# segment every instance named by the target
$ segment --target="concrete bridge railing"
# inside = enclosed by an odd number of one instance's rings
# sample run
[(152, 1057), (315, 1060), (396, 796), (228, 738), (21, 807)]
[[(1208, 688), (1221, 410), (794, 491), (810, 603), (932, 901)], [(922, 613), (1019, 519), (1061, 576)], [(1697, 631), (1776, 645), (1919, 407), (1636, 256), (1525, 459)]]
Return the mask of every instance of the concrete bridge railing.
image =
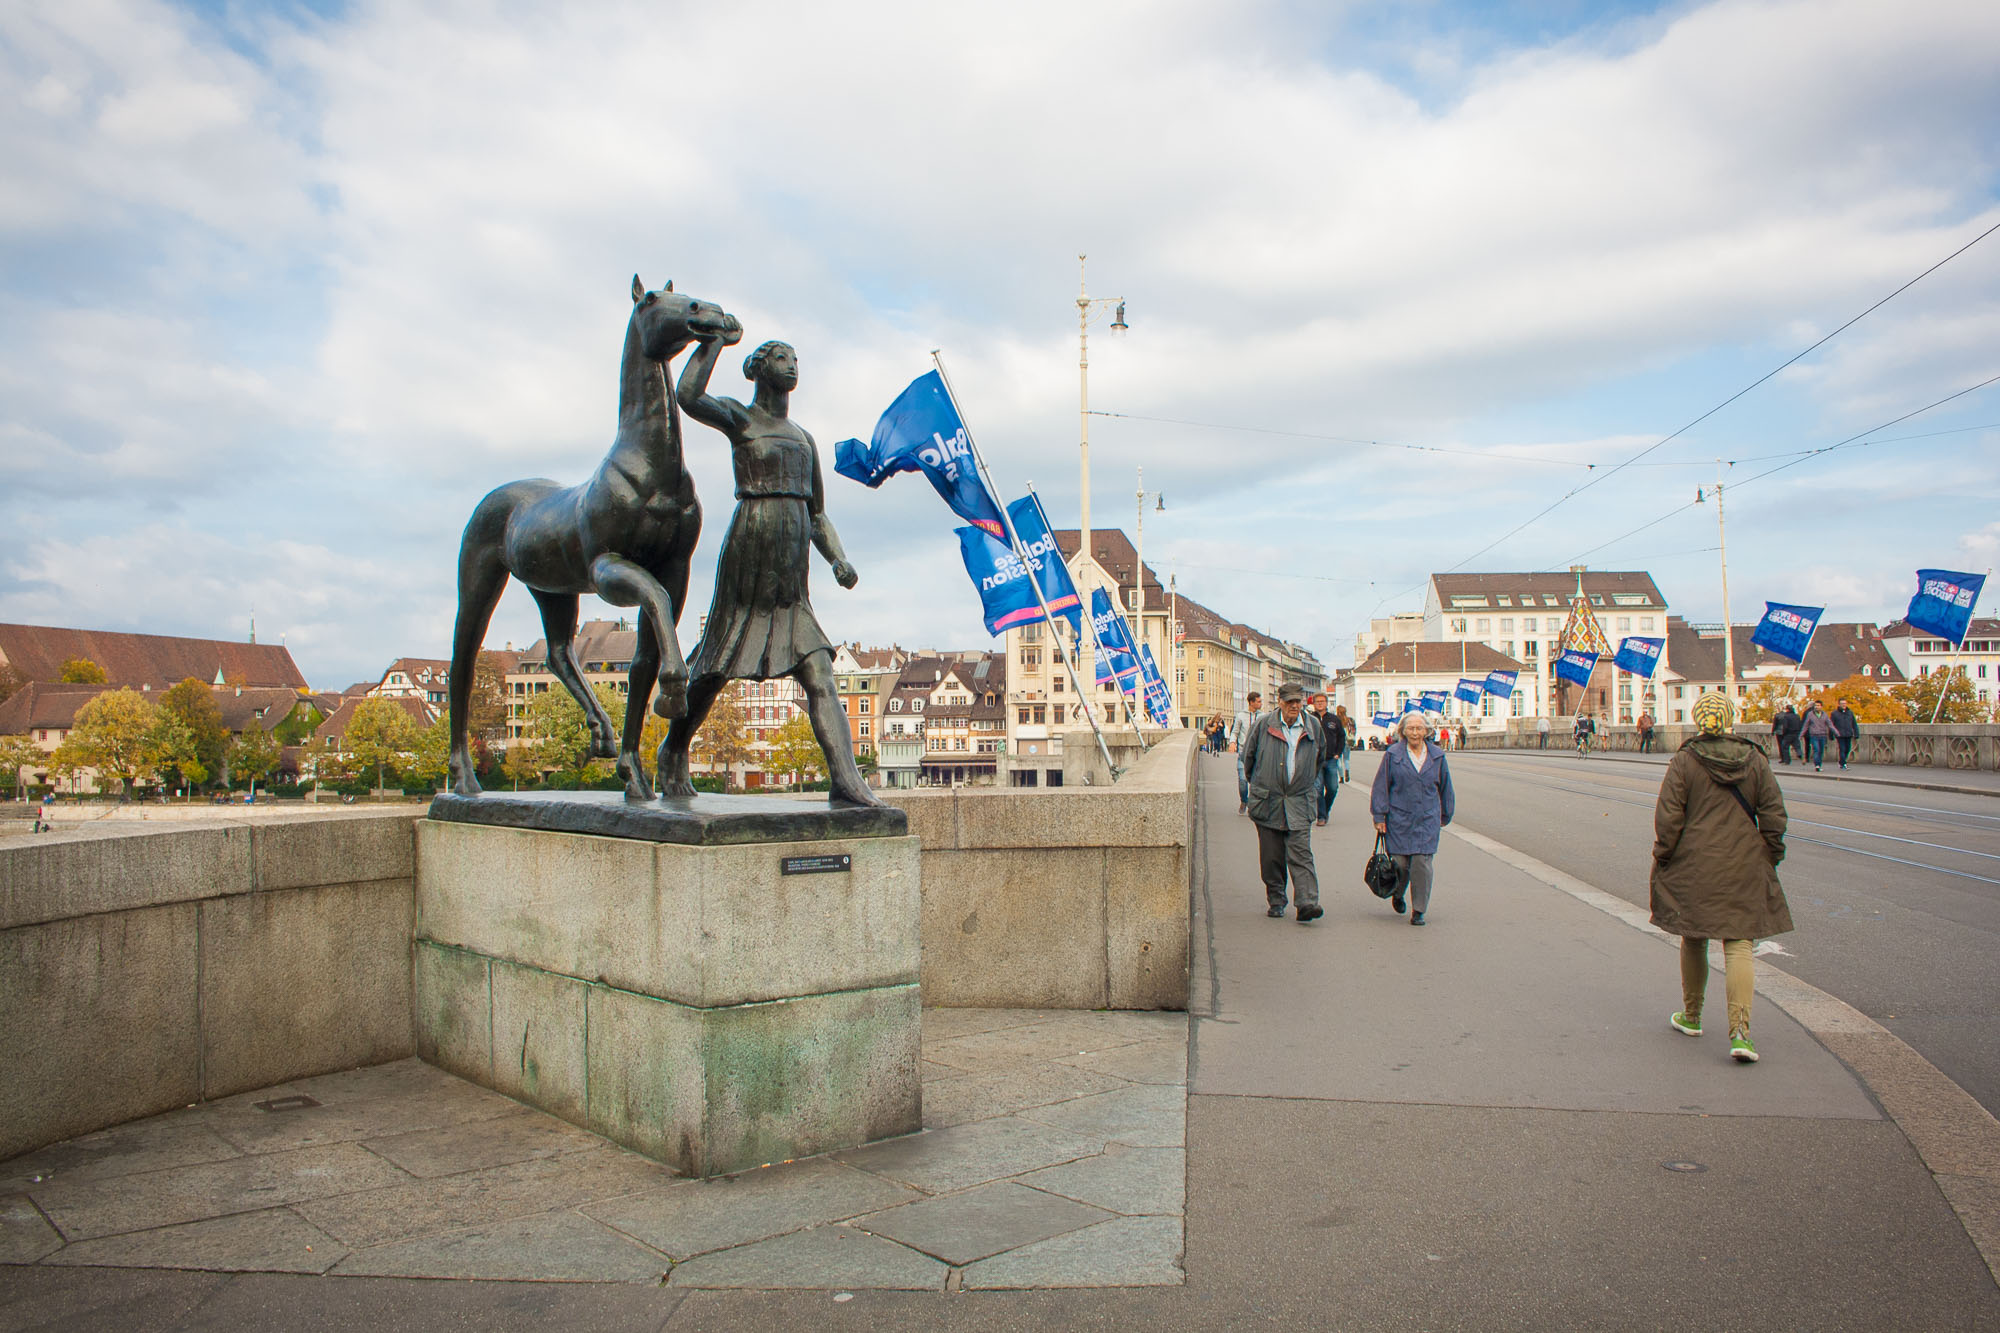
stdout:
[[(302, 1077), (414, 1055), (415, 828), (422, 806), (266, 817), (150, 824), (130, 820), (0, 842), (0, 1159), (113, 1124)], [(1187, 1004), (1190, 879), (1195, 821), (1193, 736), (1166, 738), (1113, 785), (1045, 790), (987, 789), (896, 793), (922, 843), (922, 996), (926, 1004), (1054, 1008), (1181, 1009)]]
[[(1865, 724), (1849, 762), (1874, 765), (1931, 767), (1945, 769), (2000, 771), (2000, 724)], [(1466, 749), (1536, 749), (1539, 743), (1534, 720), (1510, 719), (1504, 732), (1469, 733)], [(1596, 742), (1598, 750), (1637, 751), (1639, 744), (1637, 729), (1629, 726), (1600, 727)], [(1670, 752), (1696, 732), (1690, 724), (1664, 724), (1655, 728), (1654, 750)], [(1775, 756), (1776, 744), (1768, 723), (1740, 724), (1735, 731)], [(1570, 747), (1573, 743), (1567, 719), (1552, 722), (1548, 747)]]

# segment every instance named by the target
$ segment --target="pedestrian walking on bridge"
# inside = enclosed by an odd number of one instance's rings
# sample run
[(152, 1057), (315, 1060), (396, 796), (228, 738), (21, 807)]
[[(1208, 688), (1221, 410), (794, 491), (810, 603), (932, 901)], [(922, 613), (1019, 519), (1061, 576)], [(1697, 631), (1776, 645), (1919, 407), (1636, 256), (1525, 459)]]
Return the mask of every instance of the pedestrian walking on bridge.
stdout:
[(1411, 925), (1424, 926), (1431, 897), (1434, 859), (1442, 827), (1452, 821), (1456, 800), (1444, 751), (1426, 743), (1429, 727), (1421, 714), (1410, 713), (1401, 720), (1402, 739), (1389, 745), (1378, 765), (1371, 794), (1371, 810), (1377, 832), (1386, 835), (1386, 849), (1401, 871), (1404, 888), (1393, 895), (1392, 906), (1399, 914), (1404, 911), (1406, 889)]
[(1340, 781), (1340, 759), (1345, 747), (1344, 719), (1327, 710), (1327, 700), (1325, 694), (1314, 694), (1311, 699), (1311, 715), (1318, 725), (1322, 741), (1317, 798), (1317, 826), (1327, 826)]
[(1238, 758), (1247, 777), (1249, 814), (1258, 828), (1261, 873), (1267, 894), (1268, 915), (1276, 919), (1284, 915), (1288, 877), (1297, 920), (1305, 924), (1323, 915), (1310, 842), (1324, 746), (1318, 721), (1305, 712), (1303, 689), (1289, 682), (1278, 688), (1279, 709), (1258, 717), (1249, 729)]
[(1251, 731), (1261, 714), (1261, 692), (1252, 691), (1247, 695), (1246, 708), (1235, 715), (1230, 740), (1231, 748), (1237, 755), (1239, 798), (1239, 814), (1246, 815), (1250, 813), (1248, 779), (1244, 761), (1244, 750)]
[(1754, 941), (1790, 931), (1794, 926), (1775, 869), (1783, 858), (1787, 818), (1782, 793), (1765, 755), (1754, 743), (1730, 733), (1735, 713), (1728, 698), (1709, 692), (1696, 701), (1692, 714), (1699, 733), (1682, 745), (1671, 760), (1658, 797), (1650, 892), (1652, 924), (1681, 938), (1682, 1010), (1670, 1015), (1671, 1026), (1688, 1036), (1701, 1036), (1710, 938), (1724, 940), (1725, 978), (1731, 1057), (1745, 1064), (1759, 1060), (1750, 1036)]

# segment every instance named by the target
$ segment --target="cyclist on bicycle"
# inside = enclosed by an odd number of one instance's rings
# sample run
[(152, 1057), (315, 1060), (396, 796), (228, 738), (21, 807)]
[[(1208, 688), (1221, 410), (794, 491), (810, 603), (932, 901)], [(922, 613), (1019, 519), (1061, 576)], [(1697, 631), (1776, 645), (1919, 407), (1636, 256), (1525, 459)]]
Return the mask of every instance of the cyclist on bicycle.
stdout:
[(1595, 721), (1587, 711), (1577, 717), (1574, 726), (1574, 737), (1578, 754), (1582, 757), (1587, 757), (1592, 744), (1596, 729)]

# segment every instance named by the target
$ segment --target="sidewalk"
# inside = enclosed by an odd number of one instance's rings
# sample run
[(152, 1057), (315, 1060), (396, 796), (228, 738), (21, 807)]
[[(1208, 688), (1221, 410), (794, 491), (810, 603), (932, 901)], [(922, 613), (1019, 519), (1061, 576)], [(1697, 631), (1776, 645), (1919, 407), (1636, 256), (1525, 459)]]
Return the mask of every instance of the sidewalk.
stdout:
[[(691, 1290), (675, 1282), (513, 1282), (0, 1266), (0, 1328), (536, 1329), (1238, 1329), (2000, 1329), (2000, 1290), (1944, 1190), (1972, 1211), (2000, 1200), (2000, 1156), (1980, 1125), (1956, 1139), (1964, 1177), (1935, 1177), (1881, 1099), (1794, 1017), (1760, 994), (1753, 1026), (1764, 1062), (1740, 1067), (1726, 1059), (1719, 975), (1708, 1036), (1691, 1041), (1666, 1027), (1679, 990), (1672, 947), (1548, 881), (1520, 854), (1447, 835), (1429, 925), (1415, 930), (1365, 891), (1358, 876), (1372, 838), (1365, 807), (1375, 759), (1364, 755), (1315, 842), (1327, 915), (1312, 927), (1265, 917), (1251, 824), (1237, 815), (1232, 760), (1202, 759), (1204, 857), (1195, 887), (1196, 969), (1185, 1110), (1185, 1284), (1159, 1254), (1148, 1286), (1055, 1288), (1025, 1273), (1014, 1291), (778, 1289), (802, 1279), (806, 1242), (764, 1242), (773, 1261), (742, 1290)], [(1174, 1136), (1177, 1063), (1160, 1059), (1158, 1029), (1068, 1045), (1067, 1036), (1117, 1016), (1006, 1016), (939, 1010), (927, 1052), (960, 1086), (928, 1106), (939, 1131), (801, 1167), (877, 1176), (875, 1209), (908, 1208), (935, 1236), (884, 1224), (843, 1241), (823, 1209), (799, 1234), (840, 1246), (956, 1247), (968, 1278), (1015, 1209), (959, 1217), (890, 1189), (954, 1191), (970, 1179), (921, 1179), (911, 1163), (950, 1154), (962, 1115), (991, 1114), (1092, 1141), (1109, 1158), (1166, 1162)], [(1089, 1197), (1065, 1179), (1071, 1209), (1051, 1208), (1045, 1155), (997, 1191), (1033, 1201), (1044, 1256), (1074, 1264), (1067, 1235), (1165, 1229), (1181, 1195), (1150, 1171)], [(727, 1186), (647, 1183), (646, 1199), (715, 1194), (703, 1225), (782, 1229)], [(627, 1230), (645, 1205), (581, 1209)], [(1093, 1092), (1099, 1078), (1155, 1087)], [(1811, 1008), (1769, 973), (1795, 1012)], [(1103, 1221), (1083, 1207), (1132, 1215)]]
[[(1843, 783), (1946, 791), (1960, 794), (2000, 796), (2000, 772), (1972, 769), (1926, 768), (1913, 765), (1889, 765), (1855, 764), (1843, 772), (1831, 760), (1822, 771), (1816, 772), (1801, 759), (1788, 766), (1772, 763), (1782, 782)], [(1567, 743), (1559, 747), (1552, 741), (1546, 750), (1533, 747), (1477, 748), (1461, 752), (1473, 759), (1486, 755), (1577, 759), (1574, 747)], [(1652, 765), (1663, 769), (1672, 752), (1644, 754), (1633, 752), (1596, 750), (1586, 762), (1609, 762)]]

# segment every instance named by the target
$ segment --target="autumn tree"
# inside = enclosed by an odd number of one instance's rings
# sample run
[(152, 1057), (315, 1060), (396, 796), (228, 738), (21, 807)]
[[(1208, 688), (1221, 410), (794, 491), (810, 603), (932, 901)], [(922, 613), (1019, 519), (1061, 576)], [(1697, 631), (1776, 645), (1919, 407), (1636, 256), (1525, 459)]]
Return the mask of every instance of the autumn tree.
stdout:
[(103, 667), (88, 658), (74, 657), (64, 661), (59, 670), (58, 680), (67, 683), (100, 684), (108, 682), (108, 676)]
[(807, 717), (802, 713), (797, 713), (778, 729), (774, 736), (767, 760), (773, 771), (790, 776), (795, 784), (802, 784), (825, 776), (825, 759)]
[(746, 711), (742, 702), (742, 681), (732, 681), (717, 696), (690, 746), (690, 756), (706, 764), (711, 776), (719, 767), (726, 783), (736, 765), (748, 764), (753, 755)]
[(10, 663), (0, 660), (0, 704), (4, 702), (28, 683), (25, 677)]
[(176, 718), (184, 727), (187, 734), (187, 755), (203, 772), (197, 778), (190, 767), (174, 760), (161, 760), (175, 767), (197, 787), (211, 776), (224, 774), (227, 734), (213, 688), (190, 676), (168, 689), (156, 705), (163, 719)]
[(429, 726), (422, 729), (416, 734), (412, 760), (406, 772), (421, 781), (437, 784), (443, 782), (449, 766), (450, 738), (450, 725), (448, 715), (440, 714)]
[[(1913, 720), (1920, 722), (1966, 723), (1984, 721), (1988, 713), (1987, 707), (1978, 701), (1974, 688), (1964, 668), (1958, 667), (1920, 676), (1893, 687), (1891, 692), (1908, 710)], [(1940, 709), (1940, 694), (1944, 700)]]
[(591, 739), (588, 724), (582, 709), (565, 689), (557, 688), (535, 695), (528, 706), (526, 717), (527, 727), (524, 739), (531, 748), (537, 771), (580, 774), (588, 758)]
[(418, 730), (409, 713), (396, 703), (386, 698), (368, 698), (358, 704), (342, 738), (342, 747), (359, 767), (376, 769), (376, 789), (382, 788), (384, 769), (402, 764), (405, 755), (413, 748)]
[(279, 762), (283, 748), (276, 737), (253, 723), (228, 740), (227, 759), (229, 770), (234, 778), (248, 778), (253, 797), (257, 781), (270, 773)]
[(1861, 723), (1903, 723), (1911, 720), (1908, 708), (1874, 678), (1857, 674), (1832, 686), (1814, 691), (1809, 697), (1820, 704), (1830, 714), (1843, 698)]
[(148, 736), (152, 764), (157, 769), (166, 771), (169, 786), (182, 785), (198, 788), (209, 779), (210, 770), (199, 752), (198, 740), (191, 726), (181, 714), (156, 706), (153, 723)]
[(1745, 692), (1738, 706), (1738, 718), (1745, 723), (1770, 722), (1787, 701), (1797, 706), (1802, 706), (1802, 701), (1796, 698), (1797, 685), (1789, 679), (1765, 678)]
[(157, 710), (140, 692), (127, 688), (103, 693), (84, 704), (78, 711), (70, 731), (55, 753), (53, 767), (71, 775), (87, 767), (106, 777), (119, 778), (128, 795), (139, 779), (153, 770), (153, 732)]
[(23, 769), (45, 765), (48, 755), (25, 735), (0, 737), (0, 791), (16, 792), (21, 784), (21, 774)]
[(506, 735), (507, 711), (504, 673), (497, 658), (491, 652), (481, 651), (476, 655), (468, 704), (468, 736), (487, 741), (499, 740)]

